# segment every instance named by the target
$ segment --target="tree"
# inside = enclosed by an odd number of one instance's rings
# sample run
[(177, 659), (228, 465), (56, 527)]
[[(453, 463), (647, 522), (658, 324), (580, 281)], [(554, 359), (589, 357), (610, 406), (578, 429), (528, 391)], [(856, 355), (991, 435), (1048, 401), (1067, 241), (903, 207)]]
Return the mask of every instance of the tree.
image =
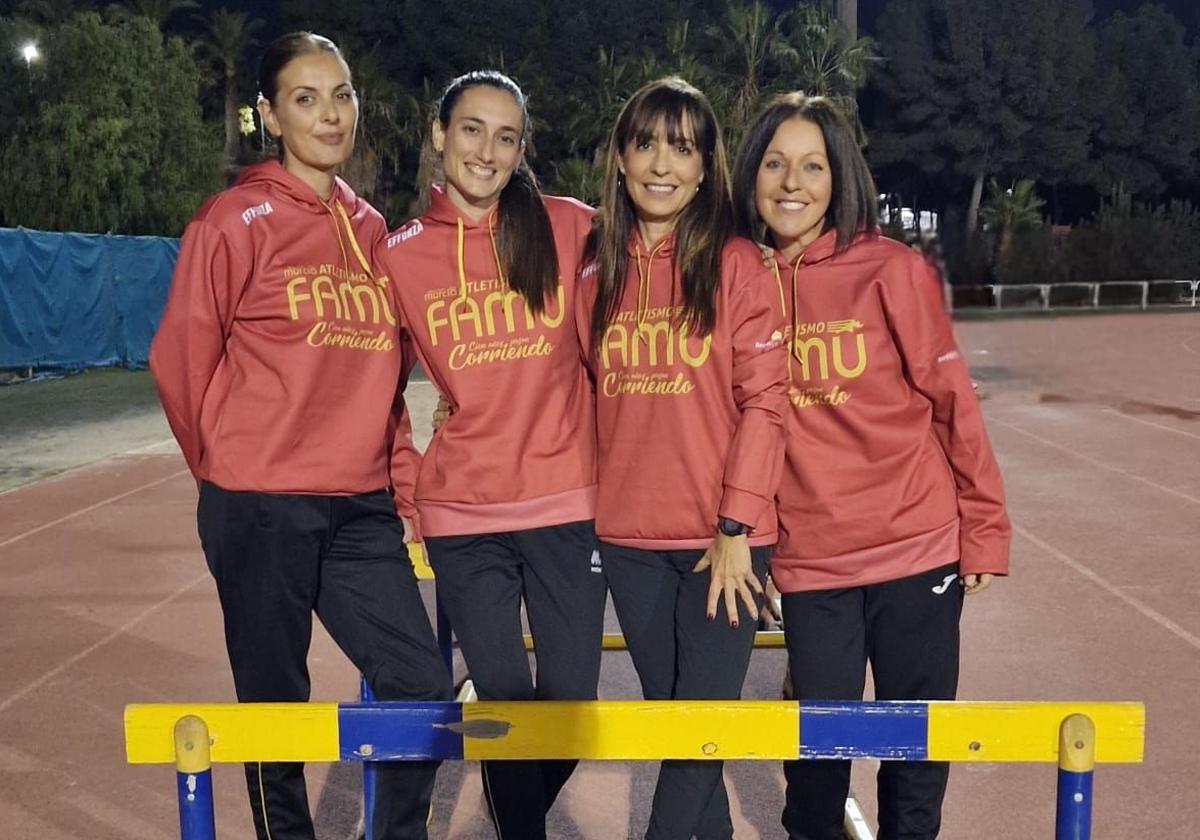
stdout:
[(213, 12), (208, 22), (206, 37), (199, 45), (201, 53), (218, 68), (224, 91), (224, 161), (227, 171), (236, 166), (240, 144), (238, 125), (238, 112), (239, 102), (237, 69), (242, 56), (256, 40), (253, 34), (263, 26), (263, 21), (249, 18), (245, 12), (231, 12), (222, 7)]
[(730, 145), (734, 146), (758, 105), (761, 95), (767, 84), (767, 71), (777, 33), (774, 16), (765, 4), (755, 1), (748, 4), (730, 3), (719, 25), (709, 26), (709, 35), (719, 45), (714, 67), (725, 68), (724, 76), (725, 86), (713, 92), (717, 101), (713, 103), (724, 118), (723, 122)]
[(196, 98), (199, 74), (189, 50), (178, 38), (165, 44), (155, 24), (143, 18), (105, 24), (97, 14), (88, 12), (46, 32), (45, 81), (38, 84), (39, 109), (23, 109), (11, 135), (0, 149), (0, 212), (8, 222), (44, 229), (128, 233), (178, 233), (203, 196), (217, 187), (216, 138), (201, 120)]
[(793, 86), (809, 94), (850, 101), (865, 85), (872, 64), (878, 60), (872, 40), (864, 37), (848, 40), (846, 30), (824, 7), (800, 3), (780, 17), (776, 25), (777, 35), (773, 44), (773, 55), (779, 65), (779, 76), (790, 81)]
[(996, 264), (1001, 264), (1007, 258), (1016, 234), (1042, 224), (1041, 208), (1045, 202), (1036, 196), (1034, 180), (1021, 179), (1008, 188), (1002, 188), (994, 177), (989, 184), (989, 195), (979, 214), (984, 223), (996, 233)]
[(984, 184), (989, 175), (1031, 176), (1052, 184), (1081, 174), (1086, 164), (1091, 123), (1089, 87), (1093, 56), (1093, 39), (1078, 0), (1000, 0), (986, 5), (970, 0), (893, 0), (879, 22), (879, 43), (887, 65), (878, 78), (885, 101), (874, 135), (874, 161), (883, 164), (906, 162), (946, 181), (971, 184), (965, 223), (968, 232), (975, 231)]
[(1092, 180), (1103, 195), (1118, 187), (1139, 199), (1159, 197), (1172, 182), (1188, 179), (1194, 172), (1194, 156), (1200, 147), (1200, 91), (1196, 61), (1185, 40), (1184, 26), (1159, 5), (1144, 5), (1131, 17), (1119, 12), (1101, 26), (1098, 34), (1099, 115), (1095, 141), (1095, 159)]
[(191, 11), (199, 8), (199, 4), (194, 0), (125, 0), (121, 3), (114, 3), (108, 7), (108, 14), (111, 19), (119, 20), (131, 17), (143, 17), (152, 21), (161, 30), (165, 30), (170, 19), (185, 11)]

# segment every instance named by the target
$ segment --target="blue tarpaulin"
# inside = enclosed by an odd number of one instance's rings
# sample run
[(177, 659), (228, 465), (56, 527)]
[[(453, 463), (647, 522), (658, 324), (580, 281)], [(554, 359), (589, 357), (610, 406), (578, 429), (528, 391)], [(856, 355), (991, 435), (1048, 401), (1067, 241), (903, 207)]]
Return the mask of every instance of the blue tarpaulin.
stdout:
[(55, 233), (0, 228), (0, 368), (73, 368), (121, 364), (139, 368), (147, 363), (150, 344), (165, 302), (180, 242), (175, 238)]

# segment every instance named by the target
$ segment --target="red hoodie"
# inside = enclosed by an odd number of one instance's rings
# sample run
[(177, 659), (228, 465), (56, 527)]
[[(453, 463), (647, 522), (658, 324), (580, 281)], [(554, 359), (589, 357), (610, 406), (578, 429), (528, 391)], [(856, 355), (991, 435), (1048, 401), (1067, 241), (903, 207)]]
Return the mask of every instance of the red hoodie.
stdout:
[(595, 352), (590, 352), (591, 314), (596, 292), (595, 271), (587, 269), (577, 308), (577, 323), (596, 383), (599, 451), (599, 490), (596, 519), (597, 536), (608, 543), (648, 550), (706, 549), (713, 541), (718, 515), (753, 526), (750, 545), (771, 545), (777, 537), (774, 497), (782, 465), (786, 403), (786, 362), (779, 291), (758, 247), (743, 239), (732, 239), (723, 251), (713, 333), (701, 340), (678, 328), (683, 299), (680, 278), (673, 259), (674, 233), (647, 252), (636, 232), (630, 243), (626, 281), (618, 311)]
[(234, 186), (210, 198), (190, 222), (184, 234), (168, 300), (151, 349), (150, 364), (169, 423), (194, 476), (229, 490), (283, 493), (346, 495), (387, 488), (393, 453), (411, 445), (398, 386), (411, 364), (403, 358), (393, 295), (365, 258), (387, 231), (382, 217), (338, 178), (330, 201), (322, 202), (311, 187), (273, 161), (247, 168)]
[(594, 518), (595, 454), (593, 403), (569, 314), (573, 311), (576, 273), (584, 238), (590, 228), (592, 210), (573, 199), (545, 197), (558, 259), (559, 287), (541, 314), (534, 315), (500, 275), (495, 236), (495, 211), (476, 221), (460, 213), (441, 189), (435, 187), (428, 211), (391, 235), (378, 251), (378, 263), (393, 280), (403, 318), (424, 369), (453, 411), (435, 434), (421, 462), (415, 493), (422, 534), (436, 537), (525, 530)]
[(928, 265), (920, 256), (896, 242), (879, 236), (859, 236), (845, 253), (834, 254), (836, 231), (830, 231), (811, 244), (795, 267), (780, 262), (780, 293), (785, 297), (793, 352), (789, 360), (791, 385), (786, 464), (778, 493), (780, 537), (772, 562), (772, 578), (782, 592), (851, 587), (903, 578), (960, 560), (960, 573), (1007, 573), (1010, 532), (1000, 474), (984, 426), (979, 404)]

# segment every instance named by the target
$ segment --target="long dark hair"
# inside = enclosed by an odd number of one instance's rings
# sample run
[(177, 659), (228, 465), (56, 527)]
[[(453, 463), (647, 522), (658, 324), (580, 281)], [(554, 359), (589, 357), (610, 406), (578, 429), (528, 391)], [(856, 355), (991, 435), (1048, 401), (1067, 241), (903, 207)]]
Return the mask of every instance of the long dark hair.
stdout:
[(738, 235), (766, 244), (769, 233), (757, 210), (756, 197), (756, 181), (763, 157), (780, 125), (790, 119), (798, 118), (815, 124), (823, 134), (832, 180), (832, 192), (824, 228), (837, 230), (836, 252), (845, 251), (859, 232), (873, 232), (878, 224), (878, 200), (874, 181), (859, 145), (854, 129), (844, 114), (830, 99), (796, 91), (775, 96), (755, 119), (745, 134), (734, 169), (733, 184), (735, 218)]
[[(313, 53), (326, 52), (333, 54), (345, 64), (345, 60), (340, 50), (334, 42), (323, 36), (307, 31), (297, 31), (280, 36), (268, 45), (260, 60), (258, 81), (259, 85), (259, 96), (274, 105), (278, 92), (279, 75), (286, 65), (300, 56)], [(282, 161), (284, 152), (284, 144), (272, 138), (277, 144), (277, 155)]]
[[(519, 293), (533, 312), (541, 313), (546, 305), (546, 298), (557, 291), (559, 269), (552, 228), (535, 175), (524, 157), (500, 194), (498, 207), (497, 244), (500, 260), (500, 268), (510, 288)], [(444, 130), (448, 129), (454, 108), (464, 92), (472, 87), (489, 86), (510, 94), (522, 110), (521, 144), (527, 151), (532, 133), (526, 98), (520, 87), (509, 76), (494, 70), (478, 70), (459, 76), (446, 87), (436, 106), (436, 118)]]
[[(719, 283), (722, 251), (732, 232), (728, 168), (720, 127), (710, 104), (702, 92), (678, 77), (668, 77), (645, 85), (626, 102), (608, 139), (602, 202), (585, 248), (585, 261), (596, 261), (598, 288), (592, 315), (592, 345), (597, 347), (618, 310), (625, 283), (628, 241), (636, 223), (636, 211), (623, 183), (618, 163), (629, 143), (650, 141), (660, 121), (664, 126), (669, 143), (692, 139), (704, 162), (704, 176), (697, 193), (681, 213), (676, 228), (675, 262), (680, 268), (683, 296), (682, 326), (695, 335), (709, 335), (716, 323), (716, 294)], [(685, 114), (695, 136), (687, 139), (682, 132)]]

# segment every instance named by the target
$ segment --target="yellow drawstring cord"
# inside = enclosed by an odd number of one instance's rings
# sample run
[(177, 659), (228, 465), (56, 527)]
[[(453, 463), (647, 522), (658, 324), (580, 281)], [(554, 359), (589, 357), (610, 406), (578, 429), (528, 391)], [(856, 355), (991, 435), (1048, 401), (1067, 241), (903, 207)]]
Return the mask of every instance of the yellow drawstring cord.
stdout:
[(654, 257), (665, 242), (665, 240), (654, 247), (649, 253), (644, 273), (642, 267), (640, 246), (635, 247), (635, 255), (639, 277), (639, 283), (637, 303), (635, 315), (635, 342), (640, 341), (650, 307), (652, 286), (651, 281), (652, 265)]
[[(792, 313), (791, 324), (791, 334), (788, 338), (787, 367), (789, 384), (793, 382), (792, 369), (792, 359), (795, 354), (798, 335), (798, 309), (796, 304), (797, 288), (797, 277), (799, 269), (803, 262), (803, 254), (802, 252), (793, 268), (791, 280)], [(781, 277), (776, 260), (772, 260), (771, 267), (779, 290), (782, 310), (785, 318), (787, 317), (787, 311), (785, 294)]]
[(465, 268), (465, 235), (464, 224), (461, 218), (457, 219), (457, 266), (459, 278), (459, 298), (467, 298), (467, 284)]
[(359, 244), (356, 239), (349, 217), (343, 205), (335, 200), (334, 203), (341, 218), (346, 231), (353, 251), (360, 264), (368, 276), (373, 276), (370, 265), (362, 251)]

